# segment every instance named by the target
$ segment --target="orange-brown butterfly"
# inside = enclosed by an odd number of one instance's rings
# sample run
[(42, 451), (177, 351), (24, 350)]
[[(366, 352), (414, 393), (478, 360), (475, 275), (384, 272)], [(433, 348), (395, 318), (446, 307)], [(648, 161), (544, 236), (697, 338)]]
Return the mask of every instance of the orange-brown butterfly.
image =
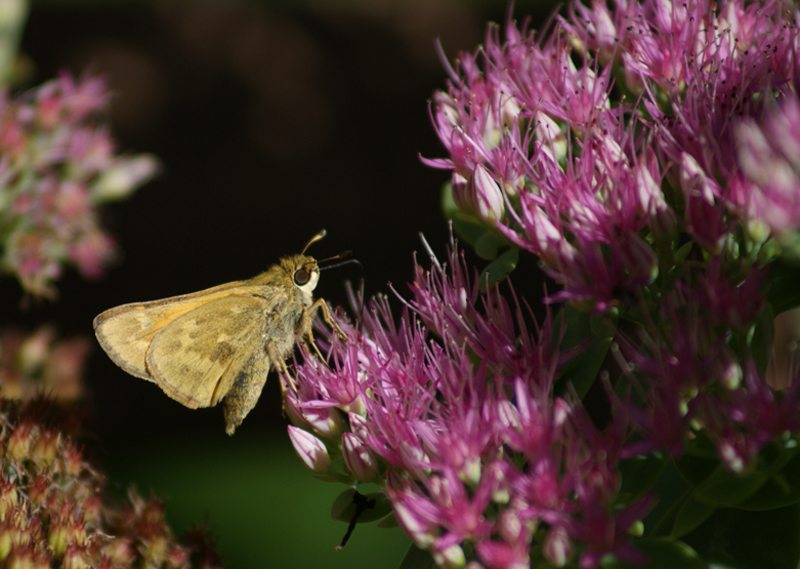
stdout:
[[(312, 294), (319, 280), (319, 262), (305, 253), (308, 246), (325, 236), (324, 229), (310, 240), (301, 254), (282, 258), (265, 272), (248, 280), (232, 282), (197, 292), (153, 301), (126, 304), (105, 311), (94, 319), (95, 334), (102, 348), (117, 365), (130, 374), (156, 383), (167, 395), (189, 408), (209, 407), (223, 401), (226, 432), (231, 435), (258, 401), (271, 366), (285, 372), (285, 362), (298, 338), (313, 345), (312, 320), (320, 307), (326, 320), (342, 336), (324, 299), (313, 300)], [(339, 259), (348, 256), (347, 252), (325, 260)]]

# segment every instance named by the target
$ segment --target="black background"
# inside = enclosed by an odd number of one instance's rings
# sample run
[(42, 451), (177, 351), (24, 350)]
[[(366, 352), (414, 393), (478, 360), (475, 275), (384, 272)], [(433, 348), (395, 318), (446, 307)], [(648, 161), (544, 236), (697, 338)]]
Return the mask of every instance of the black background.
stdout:
[[(55, 322), (63, 335), (90, 335), (93, 316), (114, 305), (180, 294), (255, 275), (284, 255), (299, 252), (310, 237), (324, 227), (329, 235), (309, 251), (319, 259), (351, 248), (364, 267), (348, 266), (325, 273), (316, 292), (335, 304), (345, 304), (344, 282), (364, 280), (367, 293), (388, 292), (389, 281), (405, 295), (414, 251), (422, 251), (419, 234), (423, 233), (439, 256), (444, 254), (449, 232), (439, 210), (439, 190), (449, 173), (423, 166), (417, 156), (440, 157), (445, 153), (431, 126), (427, 103), (434, 90), (445, 86), (445, 75), (433, 44), (438, 36), (451, 59), (462, 49), (473, 50), (482, 41), (487, 21), (505, 22), (508, 7), (505, 2), (421, 2), (371, 3), (299, 3), (190, 2), (85, 4), (34, 2), (21, 47), (33, 64), (32, 86), (65, 69), (77, 75), (89, 70), (106, 76), (114, 95), (111, 108), (112, 127), (121, 151), (155, 153), (164, 165), (161, 175), (129, 199), (103, 209), (104, 224), (116, 238), (122, 255), (103, 280), (89, 283), (70, 270), (60, 282), (57, 302), (38, 302), (22, 311), (19, 286), (6, 279), (2, 299), (6, 322)], [(90, 359), (87, 376), (90, 417), (89, 428), (106, 448), (164, 438), (180, 438), (203, 431), (204, 436), (223, 437), (221, 410), (190, 411), (162, 395), (155, 386), (119, 371), (97, 348)], [(269, 381), (261, 401), (241, 430), (281, 424), (277, 382)], [(548, 7), (519, 2), (514, 14), (542, 19)]]

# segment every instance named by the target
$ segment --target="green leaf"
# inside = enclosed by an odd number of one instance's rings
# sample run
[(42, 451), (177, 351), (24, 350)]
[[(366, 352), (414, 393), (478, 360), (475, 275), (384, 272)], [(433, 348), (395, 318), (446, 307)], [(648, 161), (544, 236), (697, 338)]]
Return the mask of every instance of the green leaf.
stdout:
[(445, 219), (454, 219), (461, 211), (454, 201), (452, 191), (452, 185), (450, 181), (446, 181), (442, 186), (440, 197), (440, 207)]
[(519, 258), (519, 251), (516, 247), (501, 255), (480, 272), (479, 281), (479, 285), (480, 291), (484, 293), (493, 287), (499, 282), (506, 278), (517, 266)]
[(644, 519), (645, 536), (650, 538), (665, 537), (669, 535), (680, 507), (692, 492), (692, 487), (688, 485), (677, 469), (674, 460), (667, 460), (660, 474), (652, 487), (652, 492), (658, 497), (658, 501)]
[(590, 318), (590, 328), (594, 337), (605, 339), (610, 339), (616, 336), (617, 330), (617, 325), (618, 319), (615, 313), (613, 317), (611, 309), (608, 313)]
[(719, 507), (727, 506), (729, 507), (738, 505), (756, 493), (766, 482), (770, 477), (758, 469), (745, 475), (735, 474), (720, 464), (714, 472), (699, 485), (695, 489), (694, 496), (698, 499)]
[[(569, 349), (576, 347), (591, 337), (592, 331), (590, 322), (592, 317), (589, 312), (579, 310), (570, 304), (563, 304), (558, 318), (554, 321), (558, 322), (560, 318), (563, 318), (565, 325), (564, 335), (561, 344), (562, 350)], [(554, 330), (554, 334), (557, 336), (558, 332)]]
[[(695, 550), (683, 542), (667, 538), (645, 538), (634, 541), (633, 545), (649, 557), (649, 561), (646, 566), (649, 569), (708, 569), (708, 563), (699, 556)], [(600, 565), (605, 569), (632, 569), (639, 566), (624, 563), (614, 558), (604, 558)]]
[(454, 230), (461, 240), (463, 240), (473, 248), (477, 242), (488, 230), (486, 227), (475, 222), (465, 219), (462, 213), (458, 215), (460, 216), (451, 218)]
[(400, 564), (399, 569), (429, 569), (433, 567), (434, 563), (432, 558), (429, 553), (412, 544), (409, 549), (406, 555)]
[[(745, 474), (735, 474), (722, 465), (718, 466), (701, 484), (697, 485), (694, 497), (717, 506), (734, 506), (741, 507), (742, 503), (754, 496), (770, 481), (779, 486), (787, 479), (794, 481), (800, 467), (796, 461), (799, 449), (794, 446), (776, 444), (767, 445), (761, 452), (754, 468)], [(775, 499), (774, 487), (761, 497), (765, 501), (770, 494)], [(764, 509), (755, 507), (759, 500), (754, 498), (755, 502), (747, 509)], [(786, 484), (782, 484), (785, 491), (789, 488)], [(795, 503), (790, 498), (788, 503)]]
[(738, 569), (796, 569), (800, 560), (800, 508), (796, 505), (765, 512), (757, 512), (726, 508), (717, 510), (709, 519), (694, 531), (684, 536), (683, 541), (695, 549), (699, 555), (717, 567), (722, 566)]
[(627, 502), (631, 502), (652, 488), (665, 466), (668, 460), (666, 456), (659, 453), (654, 453), (620, 461), (619, 468), (622, 479), (619, 493)]
[(716, 445), (708, 437), (704, 431), (699, 431), (691, 440), (687, 441), (685, 449), (685, 454), (699, 458), (711, 459), (718, 463), (718, 453)]
[(670, 535), (675, 538), (679, 538), (693, 530), (699, 526), (711, 516), (716, 511), (716, 507), (705, 502), (688, 497), (681, 505), (675, 517)]
[(378, 492), (361, 495), (354, 488), (349, 488), (343, 492), (335, 499), (331, 509), (331, 517), (335, 520), (348, 523), (358, 514), (357, 523), (366, 523), (378, 520), (383, 518), (392, 512), (391, 505), (389, 501), (384, 494)]
[(769, 271), (768, 279), (770, 286), (767, 297), (769, 303), (775, 315), (779, 314), (787, 310), (800, 306), (800, 272), (800, 264), (782, 260), (777, 260), (771, 264)]
[(592, 334), (592, 319), (589, 313), (579, 311), (570, 305), (564, 305), (563, 310), (566, 325), (564, 337), (561, 344), (562, 351), (575, 348), (588, 341), (586, 347), (558, 369), (559, 381), (556, 395), (564, 395), (567, 385), (572, 384), (579, 396), (583, 398), (590, 389), (598, 374), (612, 341), (611, 337), (598, 337)]
[(391, 528), (395, 528), (399, 527), (399, 523), (394, 513), (384, 518), (378, 522), (377, 527), (386, 529)]
[(570, 382), (581, 399), (585, 397), (598, 375), (607, 353), (612, 342), (612, 338), (602, 338), (592, 337), (587, 347), (563, 366), (560, 372), (560, 381), (563, 386)]
[(687, 452), (678, 459), (674, 461), (676, 468), (683, 478), (692, 486), (697, 486), (704, 482), (709, 476), (719, 468), (719, 459), (715, 456), (708, 458), (691, 454)]
[(778, 508), (800, 503), (800, 455), (795, 455), (776, 475), (772, 477), (752, 496), (738, 505), (738, 507), (745, 510), (760, 511)]
[(759, 315), (756, 321), (754, 330), (750, 340), (750, 345), (755, 362), (760, 371), (765, 372), (768, 363), (773, 353), (774, 319), (772, 308), (768, 306), (766, 310), (762, 311)]
[(689, 241), (679, 248), (675, 253), (674, 257), (674, 261), (675, 265), (682, 263), (686, 258), (690, 252), (692, 248), (692, 241)]
[(501, 235), (499, 235), (495, 230), (487, 230), (483, 235), (479, 237), (474, 246), (476, 254), (481, 258), (485, 260), (494, 260), (497, 256), (499, 247), (511, 246), (511, 243)]

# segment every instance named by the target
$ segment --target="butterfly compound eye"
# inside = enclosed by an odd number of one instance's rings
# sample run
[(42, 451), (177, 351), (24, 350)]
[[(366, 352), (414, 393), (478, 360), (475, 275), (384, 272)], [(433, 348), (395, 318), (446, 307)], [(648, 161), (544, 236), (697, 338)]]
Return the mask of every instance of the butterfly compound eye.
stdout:
[(294, 282), (297, 286), (302, 286), (309, 282), (310, 274), (305, 268), (301, 268), (294, 272), (293, 278)]

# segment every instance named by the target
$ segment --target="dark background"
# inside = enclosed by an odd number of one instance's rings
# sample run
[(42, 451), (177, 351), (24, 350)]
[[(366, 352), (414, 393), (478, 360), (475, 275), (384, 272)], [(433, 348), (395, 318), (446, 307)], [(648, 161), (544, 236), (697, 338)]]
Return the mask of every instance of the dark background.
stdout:
[[(15, 283), (4, 281), (2, 307), (7, 321), (56, 323), (63, 335), (90, 335), (93, 316), (117, 304), (167, 297), (253, 276), (285, 254), (298, 253), (311, 236), (324, 227), (329, 236), (308, 251), (319, 259), (350, 248), (363, 266), (349, 266), (325, 272), (316, 292), (335, 305), (345, 303), (344, 282), (364, 280), (367, 293), (389, 292), (389, 281), (404, 295), (422, 232), (439, 256), (444, 254), (449, 232), (439, 210), (439, 190), (449, 174), (423, 166), (417, 156), (440, 157), (445, 153), (431, 126), (427, 103), (434, 90), (445, 86), (445, 75), (433, 45), (437, 35), (451, 60), (459, 50), (474, 50), (483, 39), (486, 21), (506, 22), (506, 1), (411, 0), (411, 1), (212, 2), (106, 3), (34, 2), (21, 47), (34, 65), (33, 86), (63, 70), (104, 73), (114, 93), (110, 119), (120, 150), (155, 153), (163, 163), (163, 174), (129, 198), (102, 211), (105, 225), (116, 238), (123, 256), (101, 282), (87, 282), (71, 271), (59, 284), (60, 298), (20, 311), (21, 292)], [(207, 521), (220, 535), (220, 550), (235, 567), (281, 566), (278, 549), (300, 554), (309, 542), (321, 542), (326, 555), (313, 563), (322, 566), (396, 567), (407, 542), (397, 529), (384, 560), (370, 537), (360, 540), (358, 531), (344, 552), (330, 552), (347, 527), (328, 520), (328, 495), (305, 507), (298, 502), (320, 487), (334, 496), (345, 488), (315, 482), (288, 450), (277, 381), (270, 379), (261, 400), (232, 439), (224, 434), (221, 409), (191, 411), (167, 398), (155, 385), (124, 374), (97, 348), (87, 370), (89, 416), (87, 449), (121, 491), (130, 482), (170, 497), (169, 516), (177, 530), (189, 523)], [(546, 3), (516, 2), (515, 17), (532, 15), (537, 26), (552, 8)], [(312, 518), (328, 522), (333, 533), (320, 538), (308, 534)], [(282, 529), (305, 541), (294, 547), (274, 533)], [(280, 482), (269, 478), (278, 464), (289, 471)], [(364, 565), (347, 555), (363, 547)], [(289, 557), (284, 566), (302, 567), (305, 562)], [(285, 487), (298, 479), (303, 484), (293, 493)]]

